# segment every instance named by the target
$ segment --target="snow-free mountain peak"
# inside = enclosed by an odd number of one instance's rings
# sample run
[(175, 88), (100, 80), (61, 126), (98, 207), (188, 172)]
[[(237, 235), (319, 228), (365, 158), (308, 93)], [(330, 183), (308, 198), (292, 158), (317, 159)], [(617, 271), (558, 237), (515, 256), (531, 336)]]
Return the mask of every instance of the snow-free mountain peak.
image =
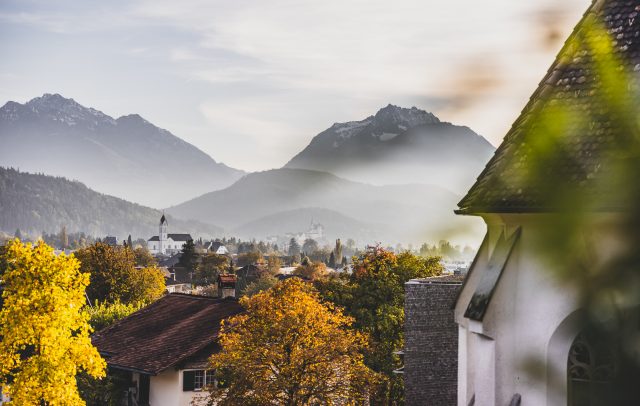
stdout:
[(165, 130), (157, 127), (137, 114), (126, 115), (116, 119), (93, 108), (85, 107), (74, 100), (60, 95), (48, 93), (24, 103), (8, 102), (0, 109), (0, 141), (4, 145), (0, 152), (0, 165), (35, 172), (61, 176), (79, 180), (98, 191), (157, 208), (164, 207), (230, 185), (244, 173), (218, 163), (202, 151)]

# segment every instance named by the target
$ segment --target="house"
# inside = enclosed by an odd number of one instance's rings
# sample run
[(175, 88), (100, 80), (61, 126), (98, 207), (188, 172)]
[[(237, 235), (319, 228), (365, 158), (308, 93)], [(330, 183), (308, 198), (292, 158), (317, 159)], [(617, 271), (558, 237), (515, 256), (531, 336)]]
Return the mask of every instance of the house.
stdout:
[(164, 296), (155, 302), (108, 327), (93, 334), (92, 341), (107, 362), (109, 368), (126, 373), (131, 383), (129, 393), (135, 396), (136, 405), (171, 406), (189, 406), (194, 399), (198, 398), (205, 386), (213, 382), (213, 376), (208, 369), (207, 359), (218, 349), (217, 339), (221, 321), (242, 312), (243, 309), (234, 297), (218, 298), (172, 293)]
[(218, 255), (227, 255), (229, 254), (229, 250), (227, 248), (222, 242), (218, 241), (211, 241), (209, 242), (204, 244), (205, 247), (208, 252), (210, 252), (214, 253)]
[(118, 237), (112, 236), (106, 236), (103, 241), (106, 244), (112, 246), (116, 246), (118, 245), (117, 238)]
[(179, 253), (187, 242), (193, 240), (190, 234), (181, 233), (179, 234), (173, 234), (167, 233), (168, 226), (168, 222), (164, 214), (161, 217), (159, 227), (159, 234), (150, 238), (147, 242), (147, 247), (150, 253), (154, 255), (173, 255)]
[[(545, 260), (545, 252), (538, 243), (568, 217), (549, 202), (555, 197), (546, 193), (525, 173), (535, 159), (530, 145), (544, 142), (548, 133), (538, 119), (561, 103), (573, 106), (577, 114), (563, 116), (568, 122), (562, 140), (565, 149), (553, 151), (564, 154), (555, 173), (574, 179), (571, 184), (585, 193), (610, 198), (607, 188), (615, 184), (599, 181), (610, 168), (603, 158), (617, 140), (612, 135), (618, 123), (602, 112), (608, 107), (597, 97), (611, 90), (599, 84), (600, 77), (593, 65), (588, 64), (601, 47), (587, 47), (580, 37), (594, 42), (603, 37), (590, 30), (590, 19), (600, 22), (613, 40), (614, 54), (628, 71), (638, 71), (640, 63), (640, 1), (596, 0), (590, 7), (491, 160), (459, 205), (458, 214), (480, 216), (487, 224), (487, 233), (456, 301), (455, 318), (458, 325), (458, 379), (457, 402), (459, 406), (519, 405), (560, 406), (613, 404), (609, 390), (618, 368), (615, 358), (608, 349), (593, 343), (586, 328), (577, 285), (560, 284), (556, 275), (566, 271)], [(588, 215), (589, 223), (581, 230), (585, 240), (597, 241), (597, 251), (577, 254), (593, 257), (585, 265), (593, 269), (614, 255), (625, 243), (621, 220), (627, 208), (618, 201), (592, 207)], [(626, 98), (637, 97), (629, 83)], [(546, 183), (559, 184), (551, 173)], [(587, 125), (578, 125), (587, 116)], [(637, 404), (639, 396), (630, 404)]]

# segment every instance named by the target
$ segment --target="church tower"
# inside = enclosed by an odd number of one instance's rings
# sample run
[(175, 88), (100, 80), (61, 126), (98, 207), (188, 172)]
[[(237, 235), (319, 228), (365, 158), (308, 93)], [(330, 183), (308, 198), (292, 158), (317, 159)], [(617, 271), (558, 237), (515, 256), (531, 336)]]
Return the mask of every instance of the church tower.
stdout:
[(167, 229), (168, 223), (165, 217), (164, 212), (160, 220), (159, 231), (159, 243), (158, 250), (160, 254), (164, 254), (165, 253), (165, 249), (164, 245), (167, 240)]

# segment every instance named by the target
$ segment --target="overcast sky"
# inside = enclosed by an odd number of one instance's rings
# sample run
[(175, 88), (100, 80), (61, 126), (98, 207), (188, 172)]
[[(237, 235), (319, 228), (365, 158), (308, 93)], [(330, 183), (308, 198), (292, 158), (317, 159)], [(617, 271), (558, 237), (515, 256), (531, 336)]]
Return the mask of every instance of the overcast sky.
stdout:
[(446, 1), (424, 0), (227, 0), (132, 0), (126, 1), (0, 0), (0, 105), (9, 100), (25, 102), (44, 93), (58, 93), (115, 117), (134, 112), (202, 149), (218, 161), (249, 171), (279, 167), (307, 144), (312, 137), (335, 122), (361, 120), (389, 103), (431, 111), (444, 120), (468, 126), (497, 146), (553, 60), (556, 52), (591, 1), (587, 0), (464, 0)]

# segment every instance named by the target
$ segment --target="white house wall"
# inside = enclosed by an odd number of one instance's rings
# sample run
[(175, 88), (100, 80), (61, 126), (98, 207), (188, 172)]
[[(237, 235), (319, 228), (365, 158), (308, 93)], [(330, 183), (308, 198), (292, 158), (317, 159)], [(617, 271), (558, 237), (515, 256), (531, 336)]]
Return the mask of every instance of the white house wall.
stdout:
[[(531, 215), (496, 215), (486, 216), (485, 221), (488, 225), (488, 234), (486, 242), (479, 252), (476, 264), (462, 291), (455, 311), (460, 333), (458, 405), (466, 406), (475, 393), (477, 406), (507, 405), (516, 393), (520, 394), (524, 405), (566, 406), (566, 371), (568, 348), (580, 329), (573, 321), (577, 308), (575, 294), (569, 287), (560, 284), (549, 270), (549, 265), (535, 248), (533, 241), (535, 234), (552, 218), (547, 215), (535, 214)], [(482, 322), (465, 319), (464, 314), (501, 231), (513, 232), (518, 226), (522, 226), (522, 232), (515, 246), (494, 292)], [(598, 244), (601, 259), (620, 246), (615, 237), (615, 228), (609, 224), (611, 217), (604, 216), (588, 233)], [(547, 367), (541, 369), (535, 378), (530, 375), (524, 365), (532, 359)]]
[(183, 371), (177, 371), (174, 369), (169, 369), (155, 376), (151, 376), (150, 381), (150, 395), (149, 402), (151, 406), (192, 406), (192, 401), (196, 398), (202, 396), (203, 392), (193, 391), (183, 391)]

